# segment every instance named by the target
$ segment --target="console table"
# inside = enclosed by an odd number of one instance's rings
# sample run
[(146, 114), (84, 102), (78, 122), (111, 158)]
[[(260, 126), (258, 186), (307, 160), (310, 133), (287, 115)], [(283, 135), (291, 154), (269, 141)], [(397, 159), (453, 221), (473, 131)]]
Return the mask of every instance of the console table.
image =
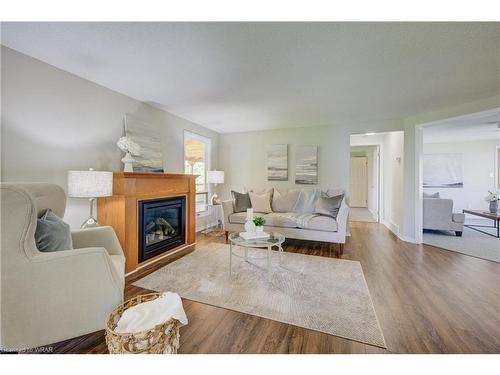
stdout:
[[(469, 214), (493, 220), (494, 224), (493, 226), (483, 225), (473, 225), (469, 224), (464, 226), (482, 233), (498, 238), (500, 238), (500, 213), (491, 213), (487, 211), (477, 210), (472, 210), (464, 209), (463, 212), (465, 214)], [(492, 228), (496, 229), (496, 235), (492, 234), (478, 228)]]

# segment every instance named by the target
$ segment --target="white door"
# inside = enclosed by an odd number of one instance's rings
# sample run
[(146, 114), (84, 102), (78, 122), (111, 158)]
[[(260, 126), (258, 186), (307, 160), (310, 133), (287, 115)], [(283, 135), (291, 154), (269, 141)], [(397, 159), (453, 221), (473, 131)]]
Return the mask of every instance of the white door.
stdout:
[(367, 207), (368, 189), (368, 169), (367, 167), (368, 161), (367, 157), (350, 157), (350, 197), (349, 202), (351, 207)]

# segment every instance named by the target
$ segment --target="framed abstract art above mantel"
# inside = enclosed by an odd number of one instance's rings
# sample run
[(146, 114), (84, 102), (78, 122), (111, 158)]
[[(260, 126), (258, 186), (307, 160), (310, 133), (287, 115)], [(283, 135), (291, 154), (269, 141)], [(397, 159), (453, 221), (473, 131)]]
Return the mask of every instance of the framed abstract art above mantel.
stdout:
[(163, 159), (163, 155), (161, 149), (159, 129), (153, 124), (147, 123), (130, 114), (126, 114), (124, 117), (124, 124), (126, 136), (130, 138), (135, 142), (141, 146), (141, 154), (138, 156), (134, 156), (133, 171), (136, 172), (164, 172)]

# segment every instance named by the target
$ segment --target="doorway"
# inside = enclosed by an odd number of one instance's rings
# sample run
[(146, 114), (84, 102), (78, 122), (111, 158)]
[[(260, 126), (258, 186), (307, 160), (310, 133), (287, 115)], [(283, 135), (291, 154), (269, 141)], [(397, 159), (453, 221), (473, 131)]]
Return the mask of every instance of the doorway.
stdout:
[(500, 261), (498, 251), (499, 241), (496, 235), (496, 228), (488, 219), (476, 214), (489, 212), (488, 203), (484, 198), (488, 192), (498, 188), (498, 156), (500, 145), (500, 108), (418, 125), (415, 132), (416, 146), (415, 158), (416, 176), (416, 241), (437, 247), (488, 260)]
[(380, 178), (379, 157), (380, 153), (379, 149), (379, 145), (358, 145), (350, 147), (350, 175), (349, 194), (350, 216), (350, 221), (375, 222), (379, 222), (379, 199)]

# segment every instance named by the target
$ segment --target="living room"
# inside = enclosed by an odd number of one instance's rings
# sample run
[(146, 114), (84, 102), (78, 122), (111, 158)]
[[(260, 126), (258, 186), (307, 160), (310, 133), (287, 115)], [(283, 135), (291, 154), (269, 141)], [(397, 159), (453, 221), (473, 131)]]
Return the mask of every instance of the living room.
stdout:
[[(500, 25), (495, 22), (265, 22), (1, 22), (1, 56), (2, 306), (0, 348), (4, 353), (41, 353), (320, 354), (466, 354), (499, 353), (499, 240), (490, 236), (477, 248), (473, 228), (426, 228), (426, 194), (454, 200), (449, 221), (458, 220), (463, 210), (489, 211), (488, 190), (498, 202), (500, 132), (496, 131), (500, 110)], [(443, 185), (444, 167), (463, 178), (463, 187), (426, 186), (429, 175)], [(429, 229), (433, 235), (470, 240), (467, 252), (428, 240)], [(461, 225), (485, 224), (469, 214)], [(358, 219), (367, 211), (370, 219)]]
[[(497, 211), (497, 201), (493, 199), (498, 188), (498, 151), (500, 147), (500, 112), (494, 111), (464, 118), (445, 121), (423, 129), (423, 182), (424, 196), (423, 243), (473, 256), (498, 262), (500, 258), (498, 251), (500, 240), (496, 222), (492, 219)], [(443, 217), (450, 216), (448, 210), (456, 218), (447, 222)]]

